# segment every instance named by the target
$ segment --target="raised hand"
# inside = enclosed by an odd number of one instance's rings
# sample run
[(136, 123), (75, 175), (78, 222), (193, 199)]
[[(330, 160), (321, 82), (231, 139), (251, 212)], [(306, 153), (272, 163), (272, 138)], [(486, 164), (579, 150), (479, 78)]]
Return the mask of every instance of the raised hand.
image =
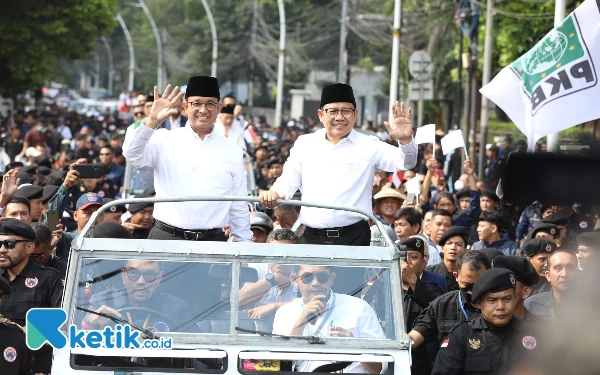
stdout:
[(0, 190), (0, 194), (8, 199), (14, 195), (17, 191), (20, 184), (20, 178), (17, 178), (18, 171), (13, 169), (7, 172), (3, 177), (2, 186)]
[(474, 166), (472, 162), (470, 157), (466, 157), (464, 163), (464, 172), (468, 175), (473, 175), (474, 173)]
[(405, 111), (404, 103), (399, 103), (398, 101), (392, 106), (393, 118), (393, 124), (386, 122), (383, 122), (390, 136), (398, 140), (402, 144), (408, 144), (412, 139), (413, 128), (412, 127), (412, 108), (408, 107), (408, 111)]
[(170, 91), (172, 87), (169, 83), (161, 96), (158, 95), (158, 87), (154, 86), (154, 96), (155, 100), (152, 106), (149, 117), (146, 121), (145, 125), (152, 128), (156, 128), (165, 120), (169, 117), (178, 113), (178, 105), (183, 93), (179, 93), (179, 88), (177, 85), (173, 91)]

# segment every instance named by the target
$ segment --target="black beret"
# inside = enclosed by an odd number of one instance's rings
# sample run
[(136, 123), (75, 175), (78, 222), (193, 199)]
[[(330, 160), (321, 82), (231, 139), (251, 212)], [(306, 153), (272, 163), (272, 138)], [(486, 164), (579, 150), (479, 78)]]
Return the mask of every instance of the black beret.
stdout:
[(6, 279), (0, 275), (0, 294), (7, 295), (11, 294), (11, 289), (10, 285)]
[(223, 106), (220, 112), (220, 113), (229, 114), (233, 114), (234, 112), (235, 106), (231, 105), (226, 105), (228, 106)]
[(588, 232), (578, 235), (577, 240), (578, 245), (581, 246), (596, 248), (600, 249), (600, 232)]
[(31, 166), (27, 166), (22, 169), (22, 172), (28, 173), (34, 175), (34, 174), (38, 174), (38, 169), (37, 165), (29, 165)]
[(465, 188), (460, 190), (456, 193), (456, 197), (458, 201), (459, 200), (463, 198), (470, 198), (470, 195), (471, 191), (469, 188)]
[(547, 223), (540, 223), (531, 233), (531, 239), (535, 238), (536, 234), (541, 232), (542, 233), (547, 233), (557, 238), (560, 236), (560, 230), (556, 225)]
[(35, 176), (22, 170), (17, 174), (17, 178), (20, 179), (20, 183), (23, 184), (32, 184), (35, 180)]
[(498, 256), (504, 255), (504, 253), (498, 249), (494, 248), (485, 248), (478, 250), (473, 250), (475, 251), (479, 251), (484, 254), (486, 255), (486, 256), (489, 260), (491, 262)]
[(500, 202), (500, 199), (496, 193), (492, 191), (486, 190), (485, 190), (481, 192), (481, 197), (486, 197), (490, 199), (491, 199), (497, 203)]
[(38, 173), (43, 174), (49, 174), (51, 170), (53, 162), (53, 161), (50, 157), (44, 156), (42, 156), (35, 159), (35, 162), (38, 166)]
[(35, 241), (36, 237), (36, 233), (31, 227), (30, 225), (22, 221), (15, 219), (4, 219), (0, 221), (0, 234), (5, 235), (14, 235), (30, 239), (30, 240)]
[(321, 98), (320, 105), (321, 109), (324, 105), (332, 103), (338, 103), (345, 102), (353, 104), (354, 108), (356, 108), (356, 103), (352, 87), (348, 85), (340, 83), (335, 83), (337, 84), (330, 85), (323, 88)]
[(569, 223), (569, 217), (560, 212), (556, 212), (546, 217), (541, 220), (542, 223), (547, 223), (552, 224), (558, 226), (567, 226)]
[(475, 283), (472, 292), (472, 301), (475, 302), (484, 296), (485, 293), (493, 293), (516, 288), (516, 280), (513, 272), (504, 268), (493, 268), (482, 273)]
[(38, 186), (32, 185), (27, 185), (19, 188), (15, 194), (15, 196), (23, 197), (28, 199), (29, 200), (38, 199), (42, 199), (43, 195), (43, 188)]
[(214, 97), (220, 100), (220, 95), (219, 84), (217, 79), (213, 77), (199, 76), (195, 76), (189, 78), (186, 90), (185, 97), (186, 98), (198, 96), (199, 97)]
[(42, 175), (48, 176), (52, 171), (53, 170), (49, 167), (45, 166), (38, 166), (38, 172), (41, 176)]
[(447, 241), (451, 238), (456, 236), (460, 236), (465, 241), (465, 245), (468, 244), (470, 234), (468, 229), (460, 226), (458, 227), (453, 227), (449, 229), (445, 232), (443, 234), (440, 238), (439, 240), (439, 244), (440, 246), (444, 246)]
[[(129, 204), (129, 208), (128, 209), (131, 214), (136, 213), (141, 211), (148, 207), (153, 207), (155, 203), (131, 203), (133, 204)], [(134, 198), (152, 198), (148, 195), (143, 193), (141, 194), (135, 195)]]
[(503, 255), (496, 257), (493, 261), (493, 268), (504, 268), (513, 272), (516, 279), (526, 286), (531, 286), (539, 282), (539, 275), (531, 263), (531, 262), (524, 258), (517, 256), (509, 256)]
[(110, 238), (129, 239), (133, 239), (132, 235), (126, 228), (119, 224), (114, 222), (103, 222), (95, 226), (93, 230), (93, 238)]
[[(127, 212), (127, 209), (125, 205), (117, 205), (115, 206), (111, 206), (108, 210), (108, 212), (115, 213), (115, 212), (119, 212), (123, 213)], [(111, 198), (104, 198), (103, 201), (104, 205), (115, 200)]]
[(49, 201), (58, 191), (60, 187), (55, 185), (48, 185), (43, 187), (42, 196), (42, 198), (41, 198), (43, 202)]
[(407, 251), (415, 251), (420, 252), (423, 256), (424, 254), (425, 243), (423, 239), (418, 237), (410, 237), (396, 242), (396, 245), (403, 245), (407, 247)]
[(541, 253), (545, 253), (550, 254), (557, 250), (557, 245), (552, 241), (546, 238), (534, 238), (525, 242), (522, 246), (522, 248), (526, 256), (530, 257), (537, 254)]

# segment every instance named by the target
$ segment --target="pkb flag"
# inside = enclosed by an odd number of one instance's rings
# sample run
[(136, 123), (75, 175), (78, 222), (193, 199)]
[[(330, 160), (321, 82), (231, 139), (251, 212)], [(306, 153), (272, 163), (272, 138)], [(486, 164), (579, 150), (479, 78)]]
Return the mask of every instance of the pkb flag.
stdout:
[(501, 108), (527, 137), (529, 148), (533, 149), (536, 141), (545, 136), (600, 117), (600, 87), (598, 83), (598, 67), (600, 63), (600, 1), (586, 0), (558, 26), (553, 29), (529, 51), (504, 69), (487, 85), (479, 91)]

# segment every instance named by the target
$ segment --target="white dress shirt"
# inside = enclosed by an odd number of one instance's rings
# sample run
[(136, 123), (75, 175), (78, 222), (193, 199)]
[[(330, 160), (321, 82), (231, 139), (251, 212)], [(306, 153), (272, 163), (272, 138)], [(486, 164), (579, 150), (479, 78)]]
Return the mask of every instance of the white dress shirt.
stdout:
[[(247, 185), (244, 167), (242, 150), (214, 131), (206, 135), (203, 141), (188, 125), (175, 130), (151, 129), (142, 123), (137, 129), (129, 128), (123, 149), (123, 153), (128, 162), (140, 167), (147, 166), (154, 168), (154, 186), (158, 197), (209, 196), (247, 196)], [(154, 216), (157, 220), (179, 228), (193, 230), (224, 228), (229, 222), (232, 234), (238, 242), (251, 240), (253, 235), (250, 229), (249, 212), (247, 202), (203, 202), (161, 203), (155, 204)]]
[[(303, 336), (314, 336), (324, 319), (327, 319), (319, 335), (323, 337), (329, 337), (331, 326), (338, 326), (351, 331), (354, 337), (378, 339), (386, 339), (385, 335), (374, 311), (364, 300), (344, 294), (332, 293), (327, 303), (327, 311), (331, 311), (331, 315), (327, 313), (320, 315), (314, 325), (308, 324), (304, 328)], [(273, 327), (273, 334), (289, 335), (300, 316), (305, 306), (302, 298), (297, 298), (283, 306), (276, 312)], [(300, 372), (310, 372), (316, 368), (330, 362), (322, 361), (297, 361), (295, 365)], [(350, 373), (367, 373), (366, 369), (356, 361), (343, 371)]]
[(176, 119), (177, 120), (173, 120), (173, 117), (170, 117), (170, 129), (168, 130), (172, 130), (177, 129), (182, 127), (181, 121), (182, 117), (180, 114)]
[[(227, 139), (237, 144), (246, 152), (247, 147), (244, 136), (244, 131), (240, 128), (233, 125), (229, 127), (228, 132)], [(221, 123), (219, 119), (215, 123), (215, 132), (223, 136), (225, 132), (225, 126)]]
[[(302, 186), (302, 201), (359, 208), (368, 212), (372, 212), (372, 195), (373, 177), (378, 170), (393, 172), (414, 168), (417, 161), (417, 147), (413, 140), (407, 145), (402, 145), (398, 148), (380, 141), (377, 137), (365, 135), (352, 130), (348, 136), (335, 145), (325, 138), (325, 128), (310, 134), (300, 136), (295, 143), (283, 168), (283, 172), (270, 189), (289, 199)], [(349, 212), (307, 207), (303, 207), (300, 213), (300, 222), (312, 228), (330, 228), (347, 226), (366, 219), (363, 215)]]

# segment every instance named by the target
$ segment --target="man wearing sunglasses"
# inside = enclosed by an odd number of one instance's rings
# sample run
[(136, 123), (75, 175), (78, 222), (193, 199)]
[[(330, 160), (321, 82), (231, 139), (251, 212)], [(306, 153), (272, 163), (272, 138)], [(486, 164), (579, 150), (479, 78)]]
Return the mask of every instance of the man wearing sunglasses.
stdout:
[[(25, 326), (26, 314), (31, 308), (60, 307), (63, 289), (63, 282), (57, 270), (36, 264), (30, 257), (34, 250), (36, 234), (29, 224), (15, 219), (5, 219), (0, 221), (0, 269), (5, 269), (1, 276), (9, 281), (12, 291), (0, 304), (0, 314), (21, 326)], [(52, 362), (52, 347), (44, 346), (33, 353), (34, 357), (34, 372), (46, 374), (50, 373)]]
[[(283, 173), (268, 191), (260, 192), (260, 203), (272, 208), (278, 199), (290, 199), (301, 186), (304, 201), (360, 208), (368, 212), (372, 212), (372, 199), (373, 177), (376, 171), (395, 172), (414, 168), (417, 161), (417, 147), (413, 141), (412, 132), (412, 109), (405, 110), (404, 104), (396, 102), (392, 109), (393, 119), (391, 124), (385, 123), (390, 136), (397, 140), (399, 148), (383, 142), (375, 136), (362, 135), (354, 130), (358, 114), (355, 97), (351, 86), (339, 83), (323, 88), (318, 116), (325, 128), (314, 133), (301, 136), (296, 141), (284, 166)], [(304, 237), (307, 244), (324, 244), (369, 246), (371, 237), (370, 228), (364, 216), (356, 213), (325, 210), (317, 208), (304, 207), (300, 214), (300, 223), (306, 225)]]
[[(120, 273), (123, 284), (124, 290), (109, 289), (92, 296), (88, 309), (126, 320), (131, 324), (139, 327), (153, 329), (160, 332), (177, 331), (178, 326), (171, 328), (172, 322), (182, 325), (193, 320), (188, 302), (163, 292), (157, 291), (161, 283), (163, 274), (157, 261), (129, 260), (125, 264)], [(114, 324), (110, 319), (94, 314), (88, 314), (82, 323), (82, 329), (103, 329), (108, 325)], [(139, 311), (131, 310), (122, 314), (119, 309), (140, 307)], [(168, 321), (161, 314), (167, 315), (172, 320)], [(159, 314), (154, 314), (149, 310), (156, 310)]]
[[(299, 289), (302, 296), (279, 308), (275, 316), (273, 330), (275, 334), (302, 336), (347, 337), (355, 337), (385, 339), (385, 335), (371, 306), (362, 299), (343, 294), (335, 293), (330, 289), (337, 275), (329, 267), (323, 266), (299, 265), (296, 270), (297, 277), (294, 281), (294, 285)], [(343, 370), (350, 373), (380, 373), (382, 366), (378, 363), (353, 363)], [(309, 372), (329, 362), (313, 361), (299, 361), (295, 363), (296, 371)]]

